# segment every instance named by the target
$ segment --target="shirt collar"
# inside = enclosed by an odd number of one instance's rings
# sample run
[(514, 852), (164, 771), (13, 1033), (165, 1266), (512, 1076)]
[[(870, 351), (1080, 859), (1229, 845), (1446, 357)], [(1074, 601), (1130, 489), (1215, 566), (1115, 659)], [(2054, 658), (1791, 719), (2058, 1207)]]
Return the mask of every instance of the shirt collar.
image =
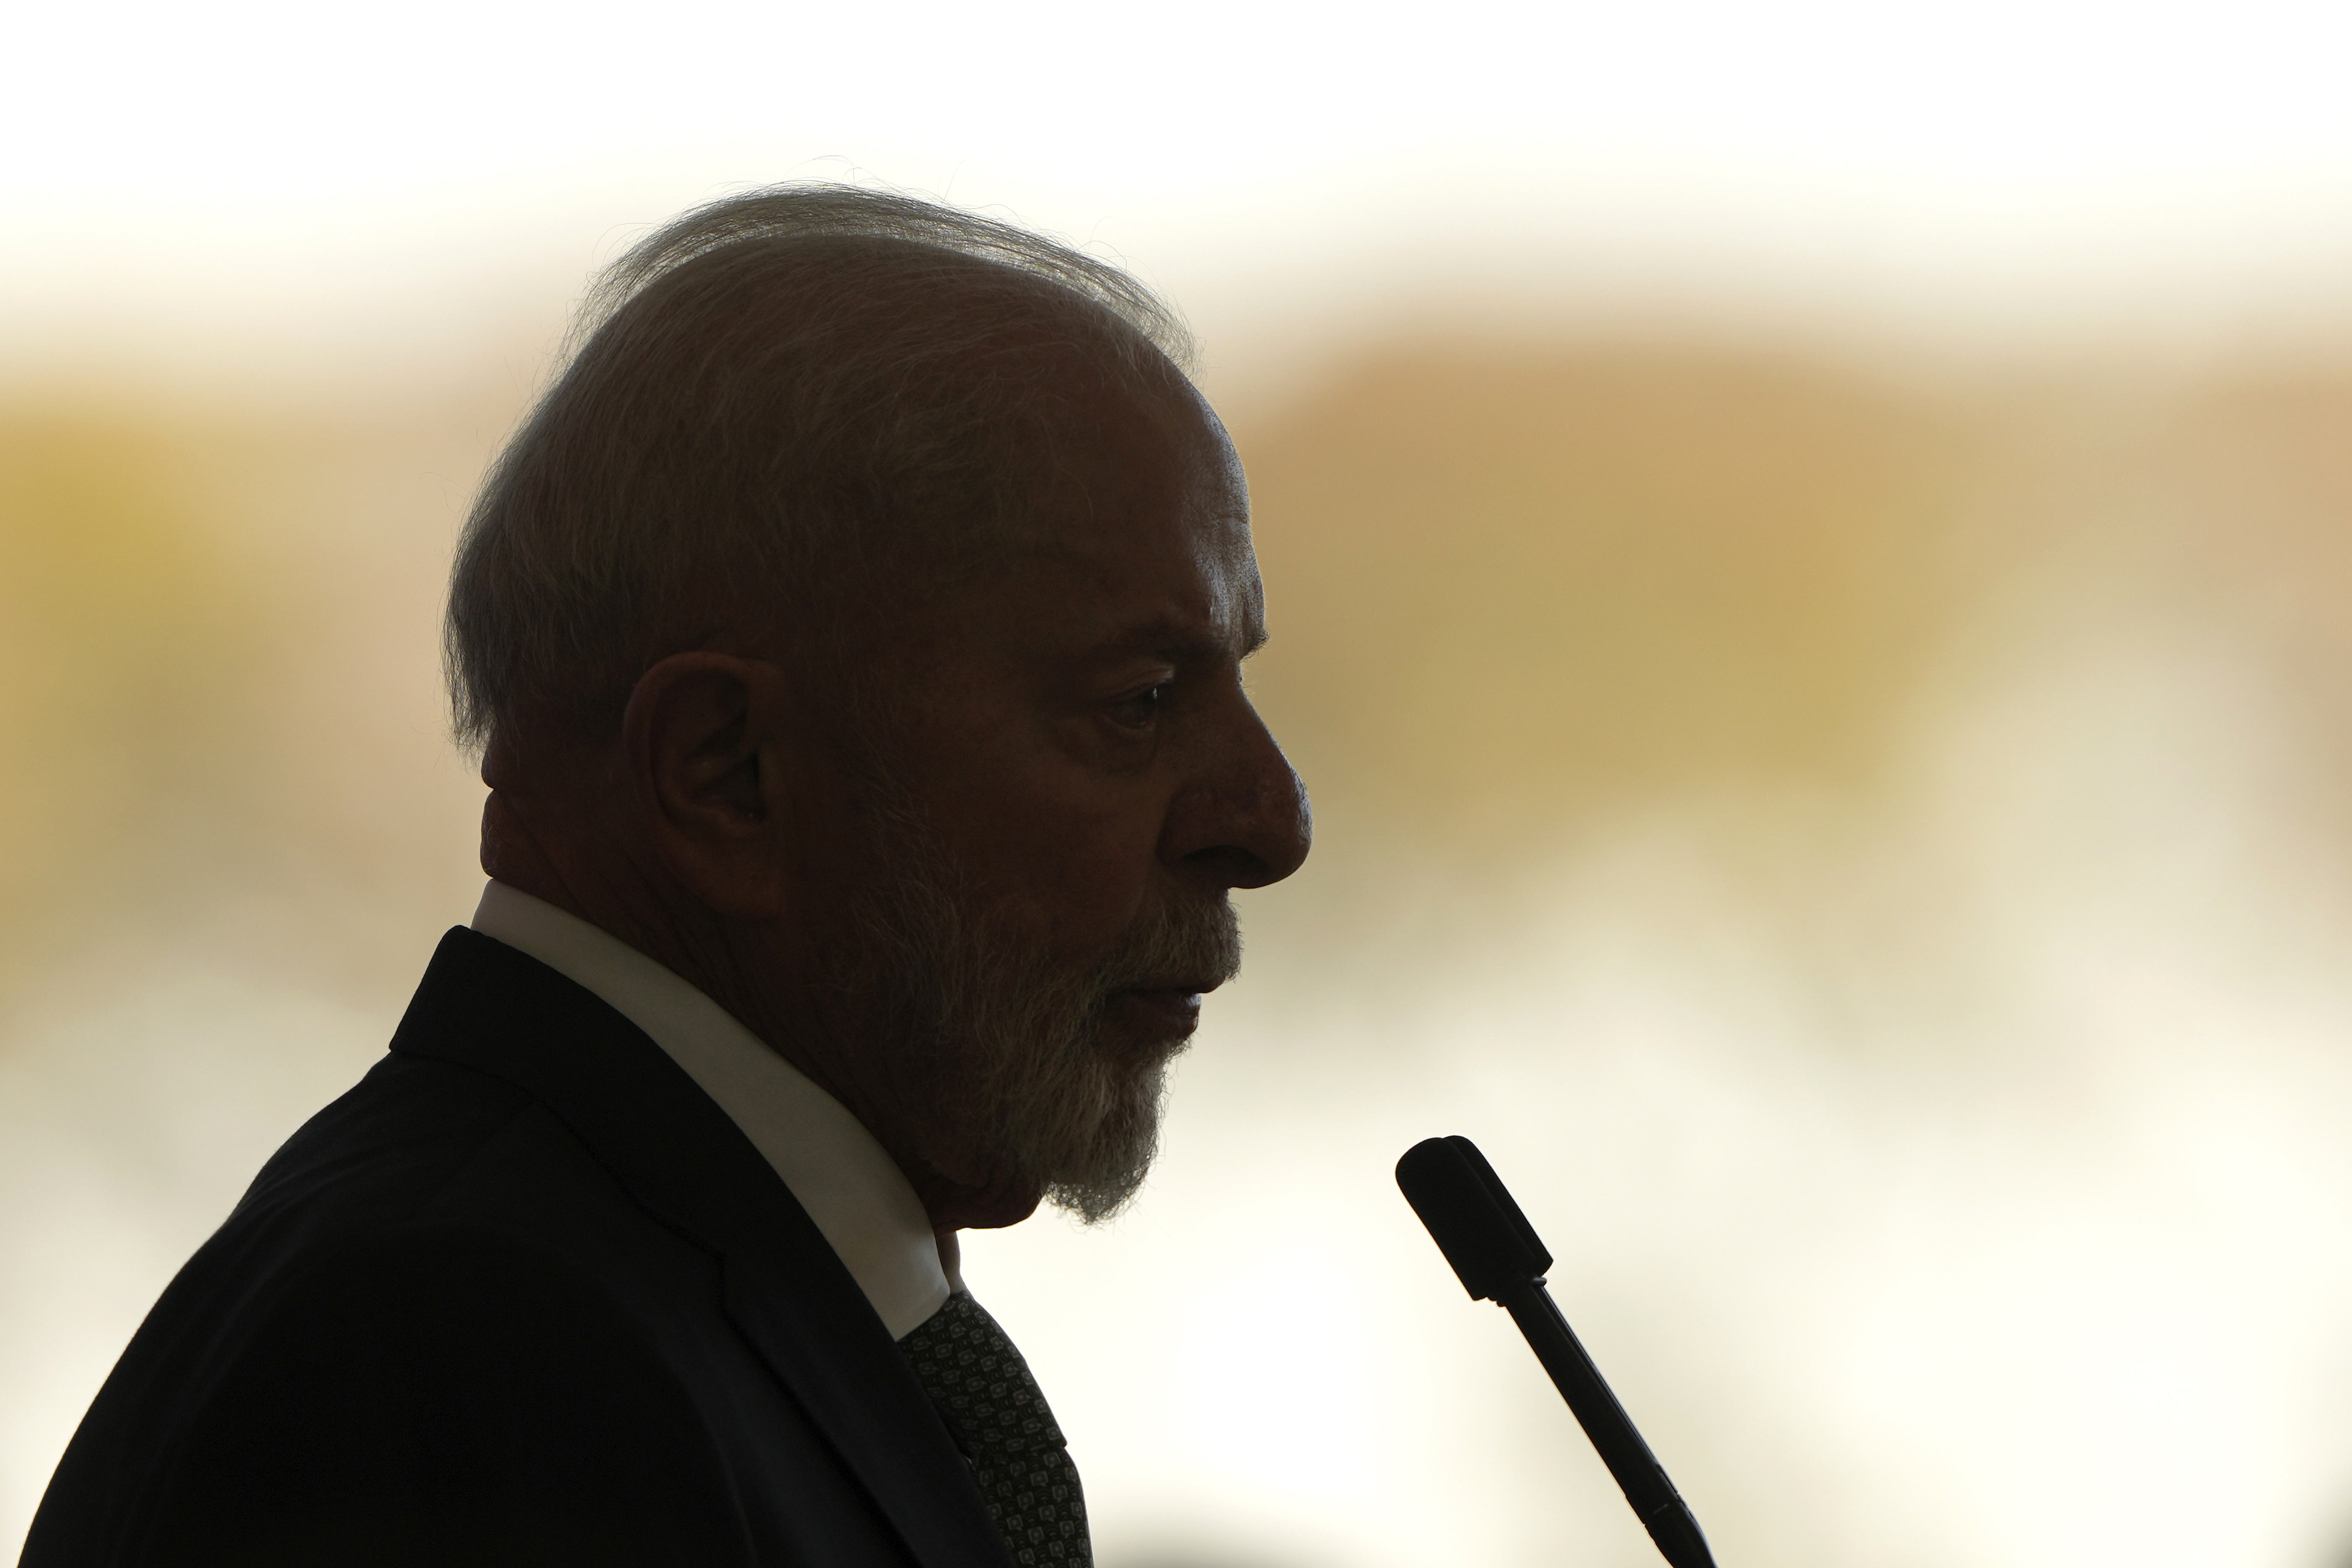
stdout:
[(930, 1317), (961, 1285), (944, 1270), (933, 1229), (917, 1194), (891, 1157), (855, 1116), (705, 994), (671, 970), (583, 919), (495, 879), (487, 885), (471, 929), (528, 954), (590, 991), (644, 1031), (709, 1096), (760, 1152), (834, 1248), (894, 1338), (902, 1337)]

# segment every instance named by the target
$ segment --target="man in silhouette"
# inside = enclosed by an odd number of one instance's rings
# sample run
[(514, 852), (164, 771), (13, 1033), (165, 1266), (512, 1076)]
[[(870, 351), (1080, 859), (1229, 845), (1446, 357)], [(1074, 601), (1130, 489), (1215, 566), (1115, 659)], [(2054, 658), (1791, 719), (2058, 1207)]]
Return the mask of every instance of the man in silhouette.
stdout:
[(458, 550), (446, 633), (460, 735), (483, 752), (485, 895), (472, 925), (446, 936), (382, 1064), (292, 1138), (148, 1317), (63, 1458), (26, 1544), (26, 1564), (521, 1563), (1066, 1564), (1091, 1561), (1078, 1478), (1020, 1355), (958, 1280), (956, 1233), (1017, 1223), (1047, 1199), (1093, 1220), (1128, 1202), (1150, 1163), (1166, 1068), (1239, 956), (1229, 892), (1287, 877), (1308, 848), (1304, 794), (1243, 691), (1239, 668), (1265, 635), (1241, 470), (1220, 426), (1184, 377), (1181, 328), (1117, 269), (1015, 228), (907, 198), (829, 187), (781, 187), (711, 205), (655, 234), (604, 277), (562, 374), (493, 469)]

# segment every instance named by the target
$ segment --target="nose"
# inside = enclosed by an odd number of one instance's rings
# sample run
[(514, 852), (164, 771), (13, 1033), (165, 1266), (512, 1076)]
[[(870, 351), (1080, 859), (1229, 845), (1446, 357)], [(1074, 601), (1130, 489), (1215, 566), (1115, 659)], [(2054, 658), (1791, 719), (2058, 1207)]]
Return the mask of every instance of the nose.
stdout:
[(1162, 860), (1189, 878), (1212, 879), (1219, 889), (1259, 888), (1284, 879), (1298, 869), (1308, 855), (1312, 836), (1311, 810), (1305, 787), (1262, 720), (1243, 698), (1233, 721), (1199, 776), (1181, 789), (1170, 809), (1160, 848)]

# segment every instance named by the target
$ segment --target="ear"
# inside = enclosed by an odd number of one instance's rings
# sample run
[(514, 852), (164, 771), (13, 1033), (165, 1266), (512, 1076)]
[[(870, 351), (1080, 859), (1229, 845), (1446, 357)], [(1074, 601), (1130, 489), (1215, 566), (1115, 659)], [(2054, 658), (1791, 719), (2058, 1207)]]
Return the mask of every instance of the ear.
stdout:
[(637, 682), (623, 716), (622, 739), (631, 804), (656, 856), (691, 895), (722, 916), (745, 920), (775, 919), (786, 907), (797, 842), (790, 774), (795, 761), (793, 692), (782, 670), (769, 662), (699, 650), (671, 656), (652, 666)]

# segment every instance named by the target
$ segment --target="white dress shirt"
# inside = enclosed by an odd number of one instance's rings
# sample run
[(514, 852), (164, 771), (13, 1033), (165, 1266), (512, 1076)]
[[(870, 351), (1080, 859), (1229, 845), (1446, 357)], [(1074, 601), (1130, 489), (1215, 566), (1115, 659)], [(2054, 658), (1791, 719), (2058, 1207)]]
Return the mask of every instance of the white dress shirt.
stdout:
[(835, 1251), (894, 1338), (903, 1337), (935, 1313), (961, 1284), (944, 1267), (929, 1219), (910, 1184), (877, 1140), (851, 1112), (686, 979), (601, 929), (530, 895), (495, 880), (487, 884), (471, 929), (534, 957), (600, 997), (646, 1034), (707, 1093), (761, 1153)]

